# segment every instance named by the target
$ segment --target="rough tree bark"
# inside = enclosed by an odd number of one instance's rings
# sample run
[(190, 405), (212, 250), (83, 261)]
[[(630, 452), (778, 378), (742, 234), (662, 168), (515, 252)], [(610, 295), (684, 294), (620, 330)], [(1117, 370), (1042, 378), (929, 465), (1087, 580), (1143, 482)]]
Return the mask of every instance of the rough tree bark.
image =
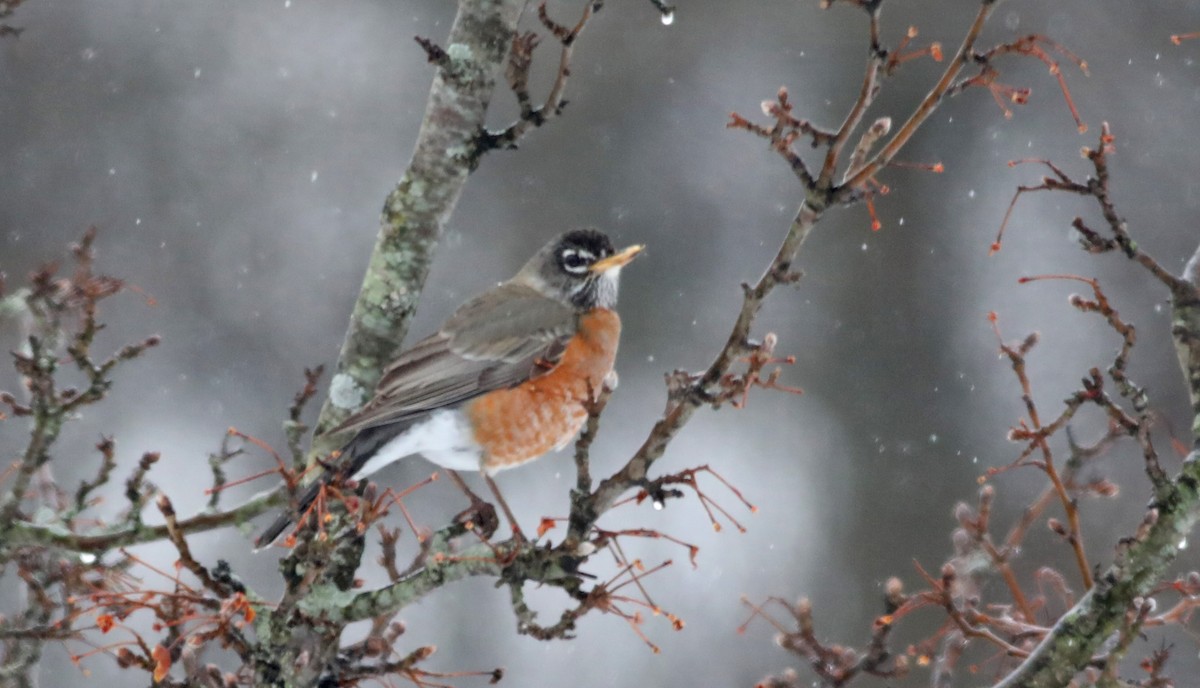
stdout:
[[(380, 229), (351, 318), (328, 395), (315, 428), (318, 436), (364, 404), (383, 370), (404, 339), (445, 224), (454, 209), (471, 171), (478, 163), (477, 139), (484, 130), (485, 118), (501, 67), (508, 53), (526, 0), (462, 0), (444, 49), (429, 46), (430, 60), (437, 68), (413, 155), (404, 176), (384, 201)], [(337, 437), (313, 446), (312, 453), (335, 448)]]
[[(403, 178), (385, 200), (378, 237), (368, 265), (326, 399), (316, 426), (317, 437), (364, 403), (389, 360), (402, 343), (443, 230), (478, 159), (477, 144), (500, 71), (514, 38), (526, 0), (459, 0), (458, 11), (444, 49), (423, 42), (436, 71), (413, 156)], [(345, 619), (334, 613), (350, 588), (362, 554), (363, 538), (340, 539), (332, 552), (300, 546), (282, 563), (290, 588), (282, 604), (256, 624), (259, 640), (255, 654), (255, 674), (260, 685), (295, 688), (317, 685), (335, 663)], [(343, 438), (333, 436), (314, 441), (309, 458), (331, 451)], [(328, 555), (327, 565), (313, 582), (306, 579), (306, 571)], [(299, 613), (308, 617), (302, 628), (295, 627)], [(303, 612), (297, 605), (303, 599)]]
[(1162, 580), (1169, 566), (1176, 560), (1200, 517), (1200, 351), (1200, 251), (1199, 247), (1180, 277), (1158, 275), (1171, 291), (1172, 331), (1193, 408), (1193, 449), (1186, 458), (1178, 476), (1157, 486), (1142, 532), (1119, 549), (1116, 561), (1096, 579), (1095, 584), (1070, 611), (1063, 615), (1054, 628), (1018, 668), (997, 684), (994, 688), (1053, 688), (1065, 685), (1090, 664), (1102, 644), (1118, 631), (1129, 609), (1134, 608), (1136, 598), (1148, 595)]

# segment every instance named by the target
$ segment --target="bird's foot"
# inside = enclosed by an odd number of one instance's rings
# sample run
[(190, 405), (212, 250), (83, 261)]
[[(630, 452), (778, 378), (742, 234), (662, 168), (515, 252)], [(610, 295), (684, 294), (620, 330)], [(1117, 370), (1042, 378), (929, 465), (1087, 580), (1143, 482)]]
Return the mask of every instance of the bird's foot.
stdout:
[(454, 522), (464, 525), (468, 530), (472, 530), (484, 540), (489, 540), (499, 527), (499, 518), (493, 505), (481, 499), (475, 499), (467, 508), (455, 515)]

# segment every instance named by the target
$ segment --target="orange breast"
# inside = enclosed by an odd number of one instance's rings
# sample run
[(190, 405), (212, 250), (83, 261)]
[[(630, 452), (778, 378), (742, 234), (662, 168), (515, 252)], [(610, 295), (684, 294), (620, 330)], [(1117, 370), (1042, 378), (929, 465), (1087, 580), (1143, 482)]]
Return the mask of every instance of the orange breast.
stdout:
[(620, 321), (615, 311), (596, 309), (581, 317), (579, 332), (568, 344), (559, 363), (548, 373), (510, 389), (494, 391), (469, 402), (464, 408), (472, 424), (476, 440), (484, 450), (482, 468), (490, 474), (529, 461), (565, 444), (579, 431), (587, 416), (585, 404), (590, 390), (598, 394), (606, 377), (613, 369), (620, 333)]

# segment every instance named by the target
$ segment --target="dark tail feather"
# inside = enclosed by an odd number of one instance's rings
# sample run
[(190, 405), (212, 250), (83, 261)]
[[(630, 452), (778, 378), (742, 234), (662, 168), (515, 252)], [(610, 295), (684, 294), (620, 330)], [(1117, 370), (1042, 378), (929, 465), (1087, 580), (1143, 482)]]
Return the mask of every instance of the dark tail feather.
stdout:
[(344, 447), (333, 470), (327, 471), (305, 489), (297, 504), (298, 508), (294, 511), (289, 507), (267, 528), (255, 540), (255, 550), (260, 550), (272, 544), (286, 530), (294, 523), (297, 514), (304, 514), (316, 499), (322, 487), (328, 484), (336, 477), (347, 478), (354, 475), (383, 445), (408, 428), (408, 424), (394, 423), (394, 424), (369, 428), (362, 431)]
[[(289, 507), (282, 512), (273, 523), (257, 537), (254, 544), (255, 550), (259, 550), (269, 546), (287, 529), (294, 523), (295, 514)], [(328, 481), (323, 475), (321, 479), (317, 480), (309, 486), (299, 500), (297, 512), (303, 515), (315, 500), (321, 489)]]

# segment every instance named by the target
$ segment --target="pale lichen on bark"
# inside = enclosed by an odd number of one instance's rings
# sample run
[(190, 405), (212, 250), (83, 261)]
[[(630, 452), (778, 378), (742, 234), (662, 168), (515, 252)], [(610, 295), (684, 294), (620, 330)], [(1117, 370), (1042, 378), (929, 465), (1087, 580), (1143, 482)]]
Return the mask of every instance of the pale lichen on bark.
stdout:
[[(1200, 249), (1197, 250), (1185, 266), (1182, 276), (1181, 285), (1176, 289), (1172, 299), (1172, 328), (1179, 360), (1187, 384), (1193, 411), (1193, 436), (1200, 439)], [(1191, 292), (1187, 290), (1187, 285), (1191, 285)]]
[[(460, 0), (443, 59), (439, 60), (412, 158), (402, 179), (384, 201), (376, 244), (369, 260), (328, 395), (316, 425), (316, 437), (309, 453), (310, 461), (336, 448), (346, 438), (321, 436), (366, 401), (382, 373), (402, 343), (442, 232), (472, 171), (477, 165), (475, 140), (484, 128), (486, 112), (499, 74), (509, 50), (526, 0)], [(310, 686), (335, 675), (342, 630), (356, 609), (370, 604), (352, 589), (362, 552), (362, 537), (337, 538), (332, 550), (319, 540), (303, 541), (279, 564), (289, 587), (279, 605), (259, 620), (254, 672), (257, 686)], [(395, 610), (400, 602), (417, 598), (446, 581), (438, 567), (430, 567), (406, 582), (380, 592)], [(342, 532), (346, 523), (328, 523), (331, 532)]]
[[(454, 208), (470, 172), (476, 165), (474, 141), (484, 127), (486, 111), (526, 1), (522, 0), (462, 0), (447, 43), (448, 63), (438, 66), (412, 159), (405, 175), (384, 201), (377, 243), (370, 258), (333, 379), (333, 394), (327, 399), (316, 426), (318, 436), (365, 402), (384, 368), (403, 341), (444, 225)], [(335, 448), (341, 437), (314, 443), (313, 454)]]
[(1123, 544), (1115, 562), (1097, 578), (1096, 584), (1055, 626), (1024, 662), (994, 688), (1054, 688), (1065, 685), (1080, 671), (1089, 664), (1104, 642), (1118, 630), (1135, 598), (1150, 594), (1179, 554), (1200, 517), (1200, 252), (1199, 248), (1179, 279), (1166, 281), (1172, 292), (1172, 332), (1193, 406), (1193, 450), (1185, 460), (1178, 476), (1157, 490), (1145, 523), (1145, 532)]
[[(121, 547), (161, 540), (167, 537), (166, 525), (151, 525), (139, 522), (114, 526), (87, 533), (78, 533), (61, 524), (51, 523), (33, 523), (22, 520), (14, 520), (5, 527), (6, 540), (0, 546), (1, 551), (5, 545), (20, 546), (40, 545), (55, 547), (70, 551), (100, 554)], [(254, 518), (287, 502), (284, 488), (278, 487), (258, 494), (236, 507), (228, 510), (208, 509), (179, 522), (180, 531), (186, 534), (209, 531), (220, 527), (245, 525)]]
[(306, 596), (297, 607), (305, 613), (328, 623), (347, 624), (396, 612), (449, 583), (473, 576), (487, 575), (498, 576), (504, 567), (497, 561), (493, 550), (484, 545), (476, 545), (440, 562), (430, 562), (402, 580), (378, 589), (362, 592), (351, 590), (339, 590), (331, 586), (312, 590), (317, 594)]

